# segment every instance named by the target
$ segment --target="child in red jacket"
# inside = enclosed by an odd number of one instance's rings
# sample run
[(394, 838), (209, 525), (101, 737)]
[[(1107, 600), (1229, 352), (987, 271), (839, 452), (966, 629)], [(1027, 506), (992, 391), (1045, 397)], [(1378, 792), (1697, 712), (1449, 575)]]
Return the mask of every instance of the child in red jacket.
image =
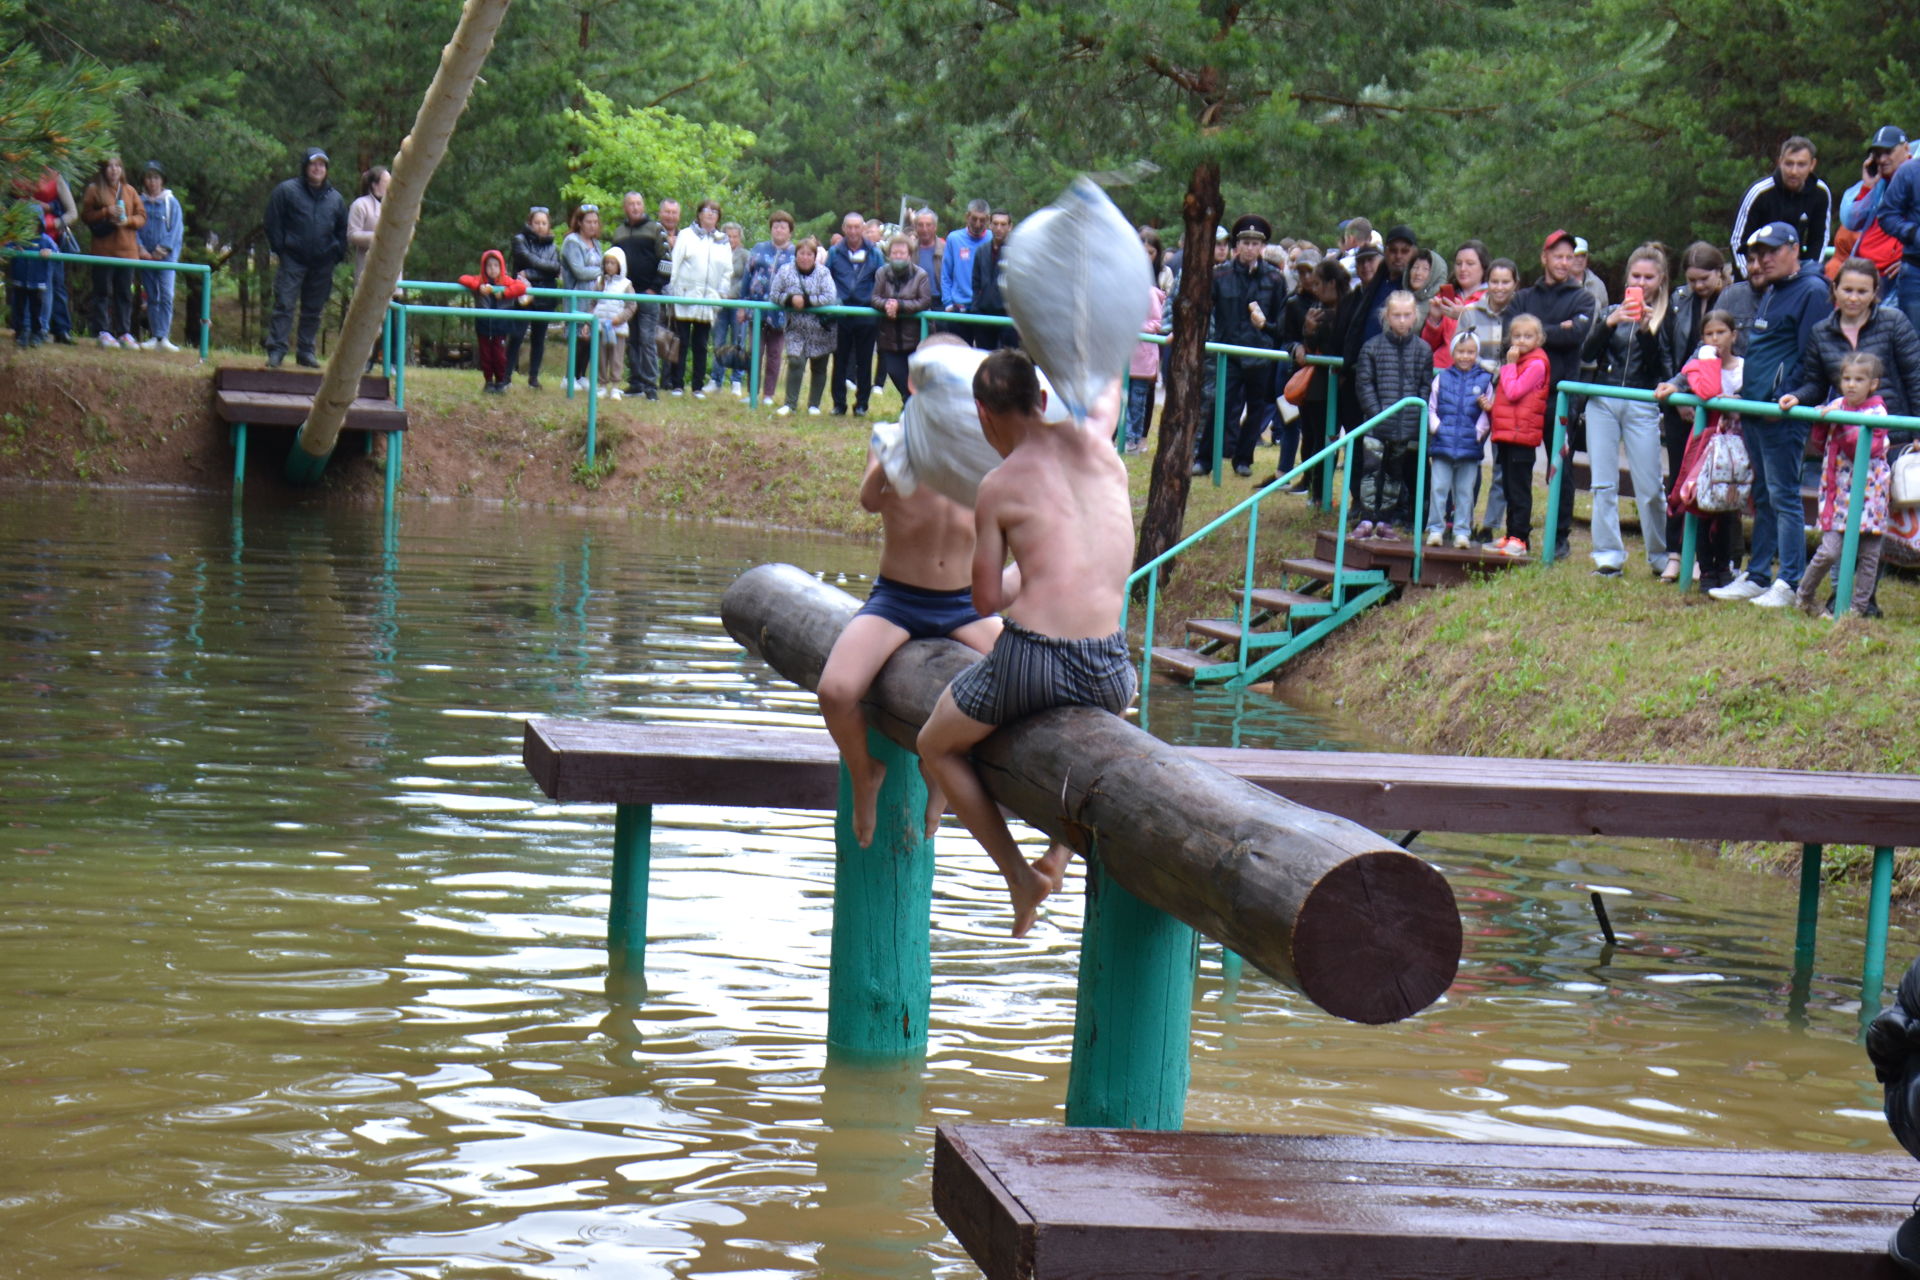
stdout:
[(1490, 414), (1491, 438), (1495, 445), (1495, 467), (1507, 503), (1506, 536), (1490, 548), (1509, 555), (1526, 555), (1529, 548), (1535, 451), (1544, 438), (1550, 369), (1544, 347), (1544, 330), (1537, 316), (1518, 314), (1510, 321), (1507, 357), (1496, 379)]
[[(482, 253), (479, 274), (461, 276), (458, 282), (475, 293), (474, 307), (491, 311), (509, 308), (527, 289), (526, 281), (507, 276), (504, 256), (498, 250), (488, 249)], [(477, 360), (485, 381), (484, 392), (496, 394), (504, 393), (510, 372), (507, 366), (507, 340), (515, 326), (511, 319), (475, 319)]]

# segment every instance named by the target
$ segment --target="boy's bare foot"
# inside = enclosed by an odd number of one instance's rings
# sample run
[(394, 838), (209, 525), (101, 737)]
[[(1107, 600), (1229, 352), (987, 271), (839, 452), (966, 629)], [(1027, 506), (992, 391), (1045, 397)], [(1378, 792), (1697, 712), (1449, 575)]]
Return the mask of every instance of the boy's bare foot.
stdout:
[(1064, 886), (1067, 867), (1072, 855), (1072, 848), (1062, 843), (1054, 842), (1045, 853), (1031, 862), (1032, 869), (1050, 884), (1050, 892), (1058, 891)]
[(858, 844), (862, 849), (870, 846), (876, 826), (877, 798), (886, 774), (886, 766), (874, 760), (864, 779), (849, 770), (852, 794), (854, 832)]
[(1017, 938), (1025, 937), (1037, 920), (1040, 906), (1057, 886), (1045, 873), (1029, 866), (1027, 874), (1009, 882), (1009, 889), (1015, 920), (1010, 936)]
[(928, 839), (935, 838), (948, 807), (945, 794), (929, 777), (927, 781), (928, 799), (925, 815), (925, 834)]

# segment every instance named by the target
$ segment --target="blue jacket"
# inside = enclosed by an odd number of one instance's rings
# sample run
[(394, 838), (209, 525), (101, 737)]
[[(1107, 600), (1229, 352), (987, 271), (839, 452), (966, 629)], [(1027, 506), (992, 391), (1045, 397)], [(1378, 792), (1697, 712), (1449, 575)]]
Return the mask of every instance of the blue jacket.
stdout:
[(158, 199), (146, 198), (147, 221), (136, 231), (137, 241), (141, 248), (148, 251), (163, 250), (165, 259), (177, 262), (180, 258), (184, 237), (184, 219), (182, 207), (171, 191), (163, 189), (162, 195)]
[(1920, 166), (1910, 160), (1895, 171), (1893, 177), (1883, 184), (1884, 190), (1875, 215), (1882, 228), (1902, 242), (1905, 261), (1920, 262)]
[(1818, 262), (1803, 261), (1798, 274), (1770, 286), (1760, 295), (1749, 330), (1741, 397), (1753, 400), (1772, 400), (1789, 393), (1802, 384), (1801, 355), (1815, 326), (1832, 312), (1831, 293)]
[(1477, 364), (1465, 373), (1450, 365), (1439, 370), (1434, 377), (1430, 393), (1431, 433), (1429, 451), (1432, 456), (1452, 460), (1478, 460), (1484, 451), (1477, 429), (1484, 412), (1476, 400), (1492, 386), (1492, 374)]
[(991, 243), (991, 231), (986, 231), (976, 239), (962, 227), (951, 232), (947, 239), (947, 247), (942, 260), (938, 291), (943, 307), (949, 310), (966, 310), (972, 303), (973, 258), (976, 252)]
[(844, 241), (829, 249), (826, 264), (834, 282), (840, 306), (871, 306), (874, 279), (884, 258), (884, 251), (875, 245), (863, 243), (859, 250), (850, 252)]
[[(794, 260), (795, 253), (793, 241), (782, 249), (776, 248), (770, 240), (757, 243), (749, 250), (748, 263), (742, 283), (741, 297), (748, 300), (767, 301), (771, 299), (772, 280), (777, 271)], [(785, 311), (762, 313), (762, 324), (772, 330), (783, 330), (785, 325)]]

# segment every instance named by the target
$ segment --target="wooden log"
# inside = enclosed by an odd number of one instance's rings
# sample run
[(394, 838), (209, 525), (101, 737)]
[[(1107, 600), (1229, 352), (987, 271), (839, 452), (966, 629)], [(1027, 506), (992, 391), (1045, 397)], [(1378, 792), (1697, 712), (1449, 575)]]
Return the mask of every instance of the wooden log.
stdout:
[[(1463, 930), (1453, 894), (1440, 872), (1372, 831), (1269, 794), (1147, 734), (1123, 719), (1089, 708), (1061, 708), (1006, 726), (983, 742), (974, 754), (987, 790), (1002, 806), (1045, 833), (1085, 852), (1097, 837), (1101, 866), (1127, 891), (1213, 938), (1337, 1016), (1368, 1023), (1391, 1022), (1422, 1010), (1449, 987), (1458, 966)], [(770, 565), (749, 570), (732, 584), (722, 602), (722, 619), (733, 637), (791, 681), (815, 689), (831, 645), (858, 605), (853, 598), (792, 566)], [(957, 642), (911, 642), (883, 668), (866, 701), (870, 720), (883, 734), (909, 748), (946, 684), (979, 656)]]

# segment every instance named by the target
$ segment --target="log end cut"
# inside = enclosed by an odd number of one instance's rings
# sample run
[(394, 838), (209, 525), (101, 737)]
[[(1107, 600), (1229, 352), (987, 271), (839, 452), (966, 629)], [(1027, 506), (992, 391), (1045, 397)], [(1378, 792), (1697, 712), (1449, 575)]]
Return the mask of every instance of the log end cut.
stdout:
[(1294, 974), (1304, 994), (1329, 1013), (1361, 1023), (1382, 1024), (1404, 1019), (1427, 1007), (1447, 990), (1456, 975), (1463, 939), (1461, 920), (1453, 894), (1443, 875), (1423, 860), (1404, 851), (1382, 850), (1348, 858), (1333, 867), (1315, 883), (1297, 917), (1292, 952)]

